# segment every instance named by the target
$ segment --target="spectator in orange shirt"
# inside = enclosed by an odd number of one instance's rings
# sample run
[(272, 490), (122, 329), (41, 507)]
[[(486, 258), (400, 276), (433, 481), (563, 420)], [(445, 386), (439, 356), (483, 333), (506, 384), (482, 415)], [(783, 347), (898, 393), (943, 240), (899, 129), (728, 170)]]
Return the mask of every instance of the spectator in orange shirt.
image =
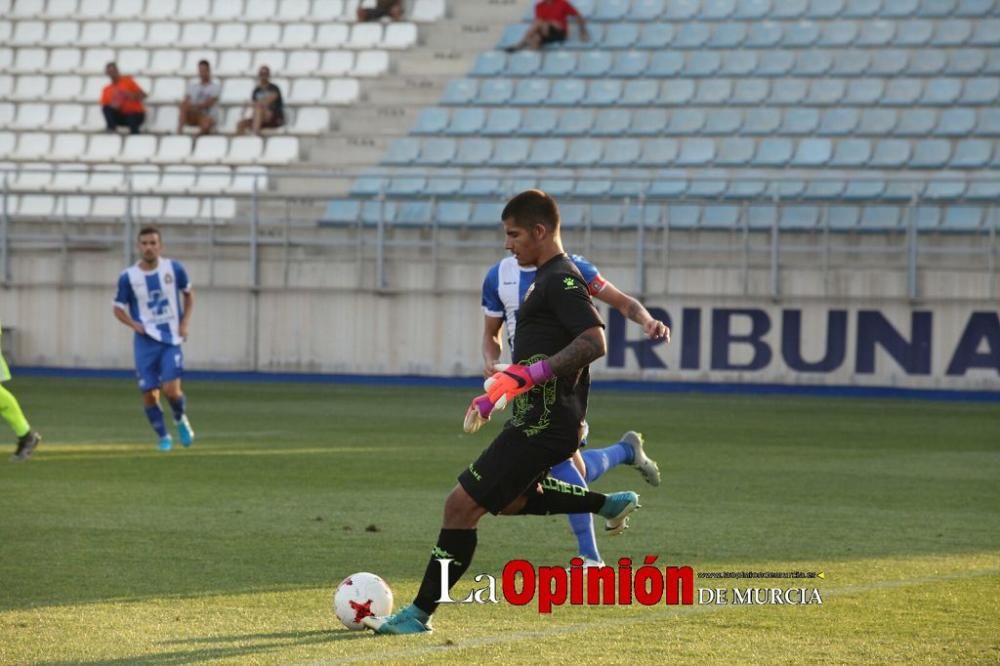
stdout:
[(548, 44), (564, 42), (568, 35), (568, 18), (572, 16), (575, 20), (579, 29), (581, 41), (588, 41), (589, 37), (585, 23), (578, 11), (568, 0), (542, 0), (535, 5), (535, 19), (520, 43), (505, 50), (513, 52), (523, 48), (537, 50)]
[(103, 88), (101, 99), (101, 105), (108, 132), (114, 132), (118, 126), (127, 126), (131, 134), (138, 134), (145, 120), (145, 109), (143, 101), (147, 95), (141, 88), (130, 76), (121, 76), (115, 62), (111, 62), (106, 65), (105, 72), (112, 82)]

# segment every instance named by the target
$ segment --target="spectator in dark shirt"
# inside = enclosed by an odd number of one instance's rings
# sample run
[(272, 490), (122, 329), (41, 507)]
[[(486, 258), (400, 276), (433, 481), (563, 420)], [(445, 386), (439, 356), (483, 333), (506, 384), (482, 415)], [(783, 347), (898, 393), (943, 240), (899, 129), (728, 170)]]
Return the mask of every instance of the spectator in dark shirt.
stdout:
[(574, 17), (579, 29), (581, 41), (587, 41), (589, 37), (585, 23), (578, 11), (568, 0), (542, 0), (535, 5), (535, 19), (520, 43), (506, 49), (509, 53), (524, 48), (537, 50), (548, 44), (565, 42), (568, 35), (568, 17)]
[(370, 8), (364, 8), (359, 5), (356, 12), (358, 22), (375, 21), (379, 20), (384, 17), (388, 17), (396, 21), (400, 20), (403, 15), (403, 5), (402, 0), (377, 0), (374, 7)]
[(266, 66), (261, 66), (258, 73), (258, 83), (251, 95), (251, 102), (247, 108), (252, 110), (252, 115), (245, 117), (238, 123), (237, 132), (241, 134), (251, 131), (259, 135), (262, 129), (271, 129), (283, 126), (285, 121), (284, 116), (282, 95), (280, 89), (269, 80), (271, 70)]

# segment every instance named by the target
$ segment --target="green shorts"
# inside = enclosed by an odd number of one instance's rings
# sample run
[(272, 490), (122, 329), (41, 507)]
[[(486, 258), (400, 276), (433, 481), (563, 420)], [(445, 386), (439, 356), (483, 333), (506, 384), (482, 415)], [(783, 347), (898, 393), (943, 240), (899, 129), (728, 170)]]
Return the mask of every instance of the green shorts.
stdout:
[[(8, 366), (3, 356), (2, 351), (2, 347), (0, 347), (0, 383), (7, 381), (11, 379), (11, 377)], [(0, 328), (0, 340), (2, 340), (2, 328)]]

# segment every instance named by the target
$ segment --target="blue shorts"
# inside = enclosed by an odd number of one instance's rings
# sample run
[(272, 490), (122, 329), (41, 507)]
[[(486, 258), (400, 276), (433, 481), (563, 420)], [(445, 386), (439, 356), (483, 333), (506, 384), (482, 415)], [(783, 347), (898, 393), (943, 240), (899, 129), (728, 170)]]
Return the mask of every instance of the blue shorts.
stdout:
[(181, 377), (183, 369), (183, 354), (181, 346), (170, 345), (159, 342), (147, 336), (140, 336), (136, 335), (134, 345), (135, 365), (139, 388), (144, 392), (159, 388), (162, 384)]

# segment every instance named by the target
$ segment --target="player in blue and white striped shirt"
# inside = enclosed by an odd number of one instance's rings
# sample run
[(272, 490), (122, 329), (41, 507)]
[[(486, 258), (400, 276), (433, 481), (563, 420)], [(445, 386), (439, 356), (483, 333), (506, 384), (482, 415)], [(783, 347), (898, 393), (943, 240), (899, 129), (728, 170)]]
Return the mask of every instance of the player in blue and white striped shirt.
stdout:
[(173, 441), (167, 432), (159, 400), (161, 387), (172, 409), (181, 443), (185, 448), (193, 444), (194, 434), (185, 411), (185, 398), (181, 388), (183, 361), (182, 343), (186, 338), (193, 305), (193, 294), (186, 270), (180, 262), (161, 257), (161, 234), (155, 227), (146, 227), (139, 232), (138, 241), (141, 259), (120, 274), (113, 312), (116, 318), (134, 331), (134, 356), (139, 387), (143, 393), (143, 403), (148, 420), (159, 437), (159, 450), (171, 451)]
[[(510, 256), (493, 265), (488, 271), (483, 283), (482, 304), (485, 317), (482, 348), (485, 376), (493, 376), (502, 351), (501, 330), (506, 324), (508, 348), (513, 350), (517, 313), (534, 280), (536, 267), (519, 265), (517, 257)], [(619, 464), (631, 464), (640, 471), (649, 484), (658, 485), (661, 478), (657, 464), (644, 453), (642, 436), (630, 430), (616, 443), (606, 448), (577, 451), (572, 458), (551, 469), (550, 476), (569, 483), (585, 487)], [(604, 301), (641, 326), (649, 338), (669, 340), (669, 327), (657, 320), (634, 298), (622, 292), (604, 278), (593, 264), (579, 254), (569, 256), (581, 273), (592, 297)], [(592, 514), (572, 514), (567, 517), (577, 538), (580, 555), (588, 566), (602, 563), (595, 539)], [(586, 427), (582, 444), (586, 443)]]

